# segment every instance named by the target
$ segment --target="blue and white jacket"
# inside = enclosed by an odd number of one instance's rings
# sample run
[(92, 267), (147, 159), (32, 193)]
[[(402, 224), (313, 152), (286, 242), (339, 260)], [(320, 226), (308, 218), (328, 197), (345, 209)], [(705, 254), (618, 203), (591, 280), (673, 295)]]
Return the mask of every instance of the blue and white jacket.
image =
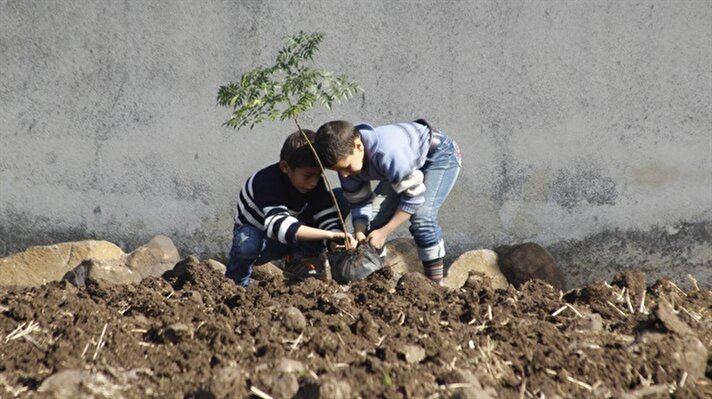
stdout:
[(325, 230), (340, 231), (338, 214), (325, 185), (322, 177), (314, 190), (307, 193), (300, 193), (291, 183), (288, 176), (280, 170), (278, 162), (262, 169), (251, 176), (243, 186), (238, 196), (235, 223), (239, 225), (250, 225), (264, 231), (269, 239), (276, 240), (282, 243), (297, 243), (296, 234), (299, 227), (306, 224)]
[(403, 211), (412, 214), (424, 203), (424, 193), (426, 188), (423, 183), (424, 175), (420, 170), (424, 165), (430, 145), (430, 128), (415, 121), (374, 127), (366, 123), (357, 125), (365, 150), (364, 165), (362, 171), (357, 175), (345, 177), (339, 176), (345, 197), (351, 205), (352, 221), (366, 223), (371, 219), (371, 205), (374, 196), (370, 184), (370, 180), (388, 181), (396, 192), (400, 194), (400, 202), (398, 208)]

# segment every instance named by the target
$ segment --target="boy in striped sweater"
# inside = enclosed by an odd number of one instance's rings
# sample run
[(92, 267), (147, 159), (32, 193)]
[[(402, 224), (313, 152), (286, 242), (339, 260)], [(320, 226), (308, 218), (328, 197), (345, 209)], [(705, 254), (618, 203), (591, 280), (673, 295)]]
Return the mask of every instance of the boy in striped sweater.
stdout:
[[(293, 255), (304, 257), (318, 256), (328, 245), (331, 249), (348, 239), (355, 248), (355, 241), (352, 236), (341, 231), (337, 211), (327, 190), (316, 161), (304, 138), (298, 131), (286, 138), (281, 151), (279, 162), (266, 167), (252, 175), (243, 186), (238, 197), (232, 245), (226, 272), (226, 276), (245, 288), (249, 283), (253, 265)], [(312, 143), (315, 135), (313, 131), (304, 130)], [(336, 197), (343, 195), (335, 190)]]
[[(339, 175), (344, 195), (350, 204), (356, 239), (360, 242), (370, 242), (375, 248), (382, 248), (387, 237), (405, 221), (410, 220), (410, 231), (414, 238), (425, 273), (434, 283), (442, 285), (443, 275), (443, 259), (445, 251), (441, 228), (437, 220), (438, 211), (454, 185), (461, 168), (461, 156), (458, 146), (451, 137), (431, 127), (425, 120), (420, 119), (414, 122), (393, 124), (376, 127), (366, 124), (354, 125), (345, 121), (332, 121), (321, 126), (316, 133), (315, 147), (325, 167), (336, 171)], [(373, 206), (374, 193), (383, 199), (378, 207)], [(373, 191), (369, 182), (373, 180), (380, 181)]]

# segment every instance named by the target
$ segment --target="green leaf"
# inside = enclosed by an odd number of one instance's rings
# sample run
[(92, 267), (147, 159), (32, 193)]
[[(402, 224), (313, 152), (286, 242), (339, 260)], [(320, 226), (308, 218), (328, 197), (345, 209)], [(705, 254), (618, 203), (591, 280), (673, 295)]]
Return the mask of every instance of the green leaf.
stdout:
[(234, 112), (223, 124), (237, 129), (247, 126), (251, 128), (268, 119), (273, 120), (297, 119), (301, 114), (313, 108), (317, 103), (330, 110), (334, 101), (340, 102), (353, 96), (356, 91), (361, 89), (359, 84), (348, 80), (345, 75), (334, 76), (334, 72), (319, 70), (307, 65), (313, 58), (325, 36), (322, 32), (308, 33), (302, 31), (285, 39), (285, 44), (278, 52), (274, 65), (265, 68), (257, 67), (244, 73), (238, 81), (228, 83), (219, 87), (217, 98), (218, 105), (231, 108)]

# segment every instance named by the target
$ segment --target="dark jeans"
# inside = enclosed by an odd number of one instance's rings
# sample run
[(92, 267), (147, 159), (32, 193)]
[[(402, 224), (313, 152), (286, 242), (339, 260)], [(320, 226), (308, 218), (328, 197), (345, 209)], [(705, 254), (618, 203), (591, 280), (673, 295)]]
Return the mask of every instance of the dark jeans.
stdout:
[[(294, 244), (286, 244), (268, 238), (265, 231), (250, 225), (235, 225), (233, 231), (233, 239), (226, 271), (226, 276), (242, 286), (248, 286), (254, 264), (260, 264), (283, 258), (289, 255), (299, 255), (305, 257), (313, 257), (325, 250), (324, 241), (300, 241)], [(348, 205), (341, 190), (338, 188), (333, 191), (343, 215), (344, 219), (348, 212)], [(301, 221), (310, 227), (317, 227), (311, 214), (300, 216)]]

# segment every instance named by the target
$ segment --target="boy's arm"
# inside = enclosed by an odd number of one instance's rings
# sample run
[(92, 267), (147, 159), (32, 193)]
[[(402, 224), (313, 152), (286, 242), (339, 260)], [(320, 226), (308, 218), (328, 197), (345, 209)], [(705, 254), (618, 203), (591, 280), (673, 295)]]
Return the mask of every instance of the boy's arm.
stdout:
[(352, 222), (355, 232), (365, 232), (371, 217), (372, 208), (371, 206), (374, 196), (371, 186), (369, 181), (363, 181), (351, 176), (344, 178), (339, 176), (340, 182), (343, 190), (344, 196), (350, 204)]
[(296, 243), (297, 239), (296, 233), (300, 228), (304, 226), (298, 219), (290, 215), (286, 206), (282, 205), (274, 205), (264, 207), (265, 219), (264, 226), (267, 237), (285, 244), (292, 243)]
[(296, 239), (300, 241), (316, 241), (320, 240), (331, 241), (337, 243), (344, 243), (347, 239), (353, 248), (355, 246), (353, 236), (342, 231), (323, 230), (305, 225), (301, 225), (296, 232)]

